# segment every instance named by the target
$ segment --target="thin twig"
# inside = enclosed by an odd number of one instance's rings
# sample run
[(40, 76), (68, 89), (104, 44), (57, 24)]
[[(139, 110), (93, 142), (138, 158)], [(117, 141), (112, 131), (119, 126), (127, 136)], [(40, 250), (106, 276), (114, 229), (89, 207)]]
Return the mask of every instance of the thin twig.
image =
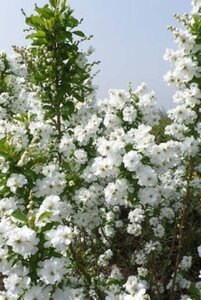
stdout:
[(170, 296), (170, 300), (175, 300), (175, 287), (177, 274), (180, 261), (182, 252), (184, 237), (184, 232), (186, 217), (188, 209), (188, 205), (190, 198), (190, 182), (192, 178), (193, 172), (193, 161), (192, 158), (189, 162), (188, 170), (187, 175), (186, 193), (183, 200), (183, 203), (180, 214), (180, 223), (178, 223), (179, 230), (178, 241), (178, 248), (175, 265), (172, 282), (172, 284)]

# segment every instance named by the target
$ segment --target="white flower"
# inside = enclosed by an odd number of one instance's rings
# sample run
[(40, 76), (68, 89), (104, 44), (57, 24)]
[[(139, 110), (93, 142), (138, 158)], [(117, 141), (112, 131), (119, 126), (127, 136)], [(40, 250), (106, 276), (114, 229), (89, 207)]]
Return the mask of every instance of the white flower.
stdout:
[(175, 214), (173, 209), (169, 207), (163, 207), (161, 210), (160, 214), (164, 219), (164, 217), (171, 220), (174, 218)]
[(139, 189), (138, 196), (142, 205), (148, 204), (153, 206), (158, 204), (160, 199), (160, 194), (157, 188), (147, 187), (148, 188), (143, 188)]
[(9, 295), (9, 293), (8, 292), (0, 291), (0, 300), (16, 300), (16, 295), (14, 296)]
[(148, 273), (148, 269), (142, 267), (139, 267), (137, 268), (138, 274), (141, 278), (142, 277), (146, 277)]
[(186, 295), (182, 295), (180, 299), (181, 300), (193, 300), (190, 296)]
[(135, 120), (137, 115), (137, 111), (135, 110), (133, 106), (126, 106), (123, 111), (123, 120), (129, 123), (130, 124), (132, 124)]
[[(42, 203), (36, 214), (35, 224), (39, 227), (43, 227), (44, 226), (48, 223), (52, 221), (56, 221), (60, 222), (61, 220), (61, 216), (65, 215), (66, 216), (67, 214), (66, 207), (65, 203), (61, 201), (60, 197), (56, 195), (53, 195), (46, 197)], [(43, 217), (40, 216), (44, 215), (43, 216)]]
[(97, 150), (100, 154), (100, 155), (112, 158), (113, 156), (117, 157), (119, 155), (123, 152), (124, 144), (123, 142), (115, 140), (107, 140), (104, 138), (99, 138), (97, 142)]
[(128, 170), (129, 171), (131, 172), (136, 171), (137, 168), (141, 160), (142, 156), (135, 151), (132, 150), (130, 151), (124, 155), (123, 160), (124, 165)]
[(136, 299), (143, 300), (144, 296), (146, 292), (146, 283), (143, 281), (139, 281), (137, 277), (135, 276), (129, 276), (127, 280), (127, 281), (124, 286), (127, 292), (133, 296), (135, 297), (132, 299), (138, 300)]
[(10, 177), (8, 179), (6, 184), (14, 194), (16, 192), (18, 188), (22, 188), (23, 186), (27, 184), (27, 180), (25, 176), (21, 174), (13, 173), (12, 173)]
[(79, 149), (74, 151), (74, 155), (78, 162), (78, 163), (83, 164), (85, 164), (87, 161), (87, 155), (86, 151), (83, 150), (83, 149)]
[(59, 252), (61, 253), (65, 253), (67, 251), (67, 247), (72, 241), (72, 230), (71, 228), (67, 226), (59, 225), (56, 229), (52, 229), (48, 231), (45, 233), (45, 237), (47, 241), (45, 244), (46, 248), (47, 247), (51, 245)]
[(192, 257), (190, 256), (183, 256), (183, 257), (179, 265), (179, 268), (183, 270), (187, 270), (191, 267), (192, 263)]
[(160, 243), (156, 241), (155, 242), (151, 240), (150, 241), (146, 243), (144, 247), (144, 251), (148, 254), (149, 254), (158, 248), (159, 250), (160, 248)]
[(105, 114), (103, 123), (108, 130), (109, 128), (113, 130), (113, 128), (120, 126), (121, 126), (122, 121), (121, 120), (114, 112), (107, 111), (109, 112), (105, 112), (107, 113)]
[(9, 168), (9, 164), (3, 156), (0, 156), (0, 169), (2, 173), (6, 173), (7, 172)]
[(46, 177), (41, 179), (37, 179), (35, 183), (34, 191), (37, 198), (52, 195), (60, 195), (63, 191), (66, 186), (66, 181), (65, 176), (66, 176), (64, 172), (59, 172), (58, 170), (58, 166), (54, 164), (51, 164), (43, 168), (42, 172)]
[(0, 200), (0, 215), (1, 217), (6, 216), (7, 216), (11, 215), (13, 211), (17, 209), (17, 199), (14, 197), (10, 197), (8, 198), (4, 198)]
[(201, 257), (201, 245), (197, 247), (197, 249), (199, 257)]
[(141, 207), (137, 207), (137, 208), (129, 212), (128, 219), (130, 220), (131, 224), (128, 224), (127, 231), (130, 235), (131, 234), (135, 236), (139, 236), (140, 235), (142, 230), (142, 226), (140, 224), (144, 219), (144, 211)]
[(73, 142), (73, 138), (68, 134), (64, 134), (66, 135), (63, 135), (59, 145), (59, 150), (64, 156), (68, 158), (72, 154), (75, 149), (75, 146)]
[(0, 248), (0, 272), (4, 274), (7, 274), (12, 268), (12, 262), (9, 262), (8, 257), (8, 253), (7, 249)]
[(110, 89), (112, 90), (109, 90), (109, 103), (113, 108), (118, 109), (123, 109), (123, 108), (127, 102), (130, 102), (129, 96), (127, 92), (123, 90), (114, 89)]
[(10, 234), (15, 227), (11, 221), (10, 218), (6, 218), (4, 215), (0, 221), (0, 244), (1, 246), (5, 244), (5, 242), (8, 238)]
[(50, 286), (42, 286), (38, 285), (36, 286), (31, 286), (25, 293), (23, 297), (24, 300), (46, 300), (50, 298), (50, 294), (51, 288)]
[(92, 190), (83, 187), (81, 188), (75, 192), (74, 200), (75, 200), (78, 205), (94, 206), (95, 202), (97, 199), (96, 200), (96, 196), (95, 194), (90, 191)]
[(118, 280), (122, 280), (123, 278), (123, 276), (119, 268), (115, 265), (113, 265), (112, 268), (111, 275), (110, 273), (110, 278), (112, 278)]
[(184, 49), (175, 51), (172, 49), (167, 48), (165, 51), (165, 53), (163, 57), (163, 59), (172, 63), (175, 63), (178, 57), (178, 56), (185, 55), (184, 51), (182, 50)]
[(173, 73), (173, 76), (180, 82), (187, 82), (193, 79), (194, 76), (200, 76), (200, 69), (198, 66), (197, 62), (192, 60), (190, 57), (182, 57), (176, 62), (175, 67), (175, 69)]
[(199, 13), (199, 12), (201, 8), (201, 4), (200, 0), (193, 0), (191, 1), (192, 9), (192, 14), (196, 14)]
[(8, 292), (9, 296), (14, 297), (15, 297), (15, 299), (19, 298), (22, 294), (24, 290), (29, 288), (31, 282), (31, 278), (27, 276), (21, 276), (14, 272), (10, 274), (9, 274), (7, 278), (4, 278), (4, 283), (5, 287)]
[(80, 53), (76, 59), (75, 62), (78, 67), (82, 69), (86, 67), (85, 66), (87, 62), (86, 54), (82, 53)]
[(155, 186), (158, 182), (157, 174), (156, 173), (152, 167), (144, 165), (140, 165), (137, 170), (136, 175), (136, 176), (138, 179), (138, 184), (142, 186)]
[(144, 82), (143, 82), (135, 89), (134, 93), (135, 91), (135, 94), (142, 95), (147, 93), (148, 91), (148, 87), (146, 83)]
[(162, 238), (164, 236), (165, 232), (165, 231), (164, 227), (160, 224), (157, 225), (157, 226), (153, 228), (154, 234), (156, 237)]
[(134, 146), (140, 151), (144, 151), (143, 150), (153, 146), (154, 144), (155, 146), (154, 138), (155, 140), (154, 136), (149, 133), (151, 130), (152, 129), (151, 126), (146, 125), (142, 124), (140, 124), (137, 129), (132, 130), (132, 129), (130, 130), (132, 135), (131, 136), (131, 141)]
[(96, 157), (91, 167), (92, 170), (92, 174), (93, 172), (95, 176), (100, 176), (98, 177), (103, 178), (113, 176), (117, 173), (117, 169), (112, 159), (109, 157), (104, 158), (100, 157)]
[(117, 179), (117, 180), (114, 184), (113, 182), (108, 184), (104, 190), (105, 198), (106, 202), (111, 205), (123, 205), (127, 206), (128, 187), (128, 183), (126, 179), (122, 178), (123, 179)]
[(182, 104), (184, 105), (178, 105), (173, 109), (168, 111), (168, 115), (171, 119), (175, 120), (174, 119), (179, 123), (182, 123), (187, 125), (192, 124), (193, 124), (197, 116), (197, 114), (190, 108), (186, 107), (186, 104)]
[(26, 226), (24, 226), (22, 227), (17, 228), (19, 227), (13, 229), (8, 238), (7, 244), (12, 247), (12, 250), (17, 253), (23, 256), (25, 259), (34, 254), (35, 254), (38, 249), (37, 246), (39, 240), (36, 236), (36, 235), (35, 231), (31, 229)]
[(105, 236), (108, 237), (113, 237), (115, 233), (115, 231), (113, 227), (114, 226), (112, 226), (108, 224), (106, 224), (103, 229), (104, 231)]
[(191, 34), (190, 33), (188, 30), (178, 29), (179, 28), (174, 28), (173, 33), (174, 36), (176, 41), (178, 44), (179, 48), (185, 52), (185, 54), (189, 54), (192, 49), (193, 51), (193, 49), (195, 45), (195, 39), (196, 37)]
[(113, 253), (111, 249), (107, 249), (109, 250), (105, 251), (105, 253), (99, 256), (98, 263), (99, 266), (107, 266), (109, 262), (110, 258), (111, 259), (113, 255)]
[(1, 59), (0, 62), (0, 71), (3, 71), (5, 67), (5, 65), (3, 61)]
[(131, 223), (141, 223), (144, 219), (144, 210), (140, 207), (139, 207), (135, 209), (131, 211), (130, 210), (128, 217)]
[(84, 300), (85, 298), (83, 294), (81, 289), (71, 289), (67, 287), (66, 287), (62, 289), (61, 288), (57, 288), (53, 296), (53, 299), (56, 300)]
[(53, 284), (58, 283), (62, 281), (63, 277), (67, 272), (67, 270), (66, 261), (61, 258), (57, 258), (53, 257), (51, 258), (46, 260), (39, 263), (38, 275), (43, 282), (48, 285), (49, 284)]
[(48, 165), (43, 166), (42, 170), (42, 174), (48, 177), (49, 176), (51, 176), (56, 173), (59, 172), (59, 167), (58, 165), (53, 163), (49, 163)]
[(2, 104), (6, 103), (9, 99), (9, 94), (6, 92), (4, 92), (0, 94), (0, 104)]
[(185, 155), (189, 157), (194, 156), (199, 152), (199, 150), (200, 140), (196, 140), (193, 136), (189, 137), (185, 137), (184, 141), (183, 139), (182, 147), (181, 147), (184, 154)]
[[(40, 120), (41, 121), (33, 122), (29, 126), (31, 134), (33, 135), (36, 140), (37, 138), (37, 150), (45, 150), (49, 147), (50, 147), (52, 141), (51, 137), (55, 132), (54, 133), (55, 129), (49, 124), (47, 124)], [(33, 115), (38, 114), (37, 107), (38, 106), (34, 107), (36, 111), (33, 111)], [(40, 111), (40, 108), (39, 109)]]
[(145, 252), (143, 251), (137, 251), (139, 252), (135, 252), (134, 259), (136, 264), (141, 265), (143, 265), (145, 263), (146, 257)]
[(132, 224), (128, 224), (127, 231), (128, 233), (134, 235), (134, 236), (138, 236), (140, 235), (142, 230), (142, 226), (140, 224), (136, 223), (130, 223)]

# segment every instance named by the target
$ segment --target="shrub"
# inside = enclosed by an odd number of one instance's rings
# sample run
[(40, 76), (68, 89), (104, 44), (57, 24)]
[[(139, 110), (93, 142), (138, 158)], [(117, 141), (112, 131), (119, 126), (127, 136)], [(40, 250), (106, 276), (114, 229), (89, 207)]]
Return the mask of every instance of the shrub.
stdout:
[(90, 64), (85, 53), (79, 49), (79, 43), (86, 38), (83, 32), (76, 29), (79, 24), (66, 2), (61, 0), (51, 0), (43, 8), (35, 7), (36, 14), (26, 17), (27, 24), (31, 26), (32, 33), (28, 35), (33, 44), (27, 49), (16, 48), (16, 56), (12, 59), (2, 52), (0, 62), (0, 97), (1, 109), (0, 132), (0, 185), (0, 230), (1, 234), (0, 269), (3, 275), (4, 290), (1, 294), (1, 299), (104, 299), (108, 300), (175, 299), (200, 299), (199, 260), (201, 255), (200, 236), (200, 134), (200, 43), (201, 3), (193, 0), (193, 10), (191, 14), (176, 18), (184, 24), (185, 30), (170, 27), (178, 44), (178, 51), (167, 50), (165, 56), (173, 65), (173, 70), (164, 77), (169, 84), (176, 84), (178, 89), (174, 96), (176, 107), (167, 113), (172, 122), (164, 128), (169, 139), (158, 141), (153, 133), (160, 119), (153, 92), (144, 83), (132, 91), (110, 90), (108, 99), (97, 102), (94, 96), (91, 75), (94, 63)]

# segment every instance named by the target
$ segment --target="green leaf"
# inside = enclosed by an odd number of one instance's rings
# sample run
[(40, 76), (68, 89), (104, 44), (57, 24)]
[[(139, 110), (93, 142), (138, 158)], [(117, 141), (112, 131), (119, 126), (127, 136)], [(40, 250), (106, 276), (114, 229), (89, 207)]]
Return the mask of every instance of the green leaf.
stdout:
[(73, 31), (73, 35), (74, 33), (76, 35), (84, 38), (85, 36), (85, 34), (81, 31)]
[(39, 218), (38, 221), (41, 221), (45, 219), (50, 217), (51, 215), (52, 217), (52, 212), (48, 211), (47, 211), (43, 213), (42, 213)]
[(4, 139), (0, 140), (0, 155), (8, 159), (13, 159), (15, 156), (16, 155), (13, 147), (10, 145), (9, 144), (6, 139), (7, 138), (2, 138)]
[(84, 102), (85, 98), (84, 100), (84, 97), (76, 93), (74, 93), (74, 96), (78, 101), (83, 102)]
[(0, 187), (0, 196), (7, 197), (10, 193), (10, 191), (8, 187), (2, 187), (4, 188)]
[(7, 179), (5, 175), (6, 174), (1, 173), (3, 174), (0, 173), (0, 185), (2, 186), (6, 183)]
[(35, 28), (44, 28), (44, 23), (43, 19), (39, 16), (31, 15), (31, 16), (26, 18), (26, 24), (31, 26)]
[(78, 26), (79, 23), (77, 19), (72, 16), (69, 16), (68, 19), (68, 23), (69, 25), (67, 26), (73, 28)]
[(49, 5), (45, 5), (45, 6), (41, 8), (36, 5), (35, 7), (35, 11), (42, 17), (46, 19), (48, 19), (54, 16), (54, 12), (47, 6)]
[(200, 292), (198, 288), (193, 284), (192, 284), (189, 291), (190, 293), (190, 297), (191, 295), (192, 299), (196, 300), (200, 300)]
[(58, 4), (58, 0), (49, 0), (50, 3), (52, 7), (56, 8)]
[(28, 221), (28, 219), (26, 215), (20, 210), (15, 210), (12, 214), (13, 217), (25, 223), (29, 222)]
[(26, 39), (41, 38), (45, 38), (46, 37), (46, 33), (44, 31), (40, 30), (39, 30), (35, 33), (33, 33), (26, 36)]
[(72, 34), (69, 32), (59, 32), (58, 34), (57, 32), (56, 41), (59, 42), (63, 42), (67, 40), (73, 41), (72, 40)]
[(73, 112), (74, 114), (75, 108), (74, 103), (69, 101), (66, 103), (64, 103), (62, 113), (63, 118), (66, 119), (71, 115), (72, 115)]
[(44, 233), (44, 232), (52, 229), (52, 228), (57, 226), (61, 224), (58, 222), (52, 222), (47, 224), (38, 232), (42, 233), (40, 232)]
[(47, 44), (47, 43), (46, 39), (41, 39), (43, 38), (39, 39), (35, 39), (32, 43), (33, 46), (40, 46), (46, 44)]

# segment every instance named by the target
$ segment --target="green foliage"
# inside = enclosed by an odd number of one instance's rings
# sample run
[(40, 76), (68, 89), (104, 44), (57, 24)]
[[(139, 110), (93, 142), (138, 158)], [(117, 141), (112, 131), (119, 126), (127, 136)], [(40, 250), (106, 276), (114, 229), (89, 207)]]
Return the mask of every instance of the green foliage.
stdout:
[(9, 66), (6, 55), (4, 52), (1, 52), (0, 55), (0, 59), (3, 63), (4, 67), (1, 71), (0, 69), (0, 93), (2, 93), (8, 90), (9, 86), (8, 88), (8, 82), (7, 84), (6, 79), (8, 72)]
[(154, 126), (152, 129), (152, 133), (155, 137), (157, 145), (158, 144), (165, 142), (166, 142), (171, 139), (170, 138), (170, 137), (166, 135), (164, 131), (165, 131), (165, 127), (170, 124), (171, 124), (171, 121), (167, 115), (166, 111), (160, 110), (159, 113), (160, 117), (159, 124)]
[(191, 296), (193, 300), (200, 300), (200, 292), (198, 288), (194, 285), (191, 285), (190, 290), (190, 296)]
[(22, 222), (23, 223), (27, 224), (28, 223), (28, 219), (26, 215), (20, 210), (16, 210), (12, 213), (12, 217), (13, 217), (18, 220)]
[(14, 148), (14, 147), (11, 146), (8, 142), (6, 138), (4, 138), (0, 140), (0, 155), (6, 158), (6, 159), (10, 158), (8, 159), (14, 159), (14, 158), (16, 155)]
[(47, 212), (42, 213), (39, 218), (39, 221), (41, 221), (51, 216), (52, 214), (53, 213), (49, 211), (45, 211)]
[[(90, 39), (83, 32), (76, 28), (82, 21), (78, 21), (73, 15), (73, 11), (67, 4), (65, 0), (53, 0), (41, 8), (35, 5), (35, 13), (28, 17), (25, 13), (27, 25), (31, 28), (27, 29), (32, 32), (26, 38), (31, 40), (31, 46), (28, 50), (22, 49), (16, 49), (27, 63), (30, 76), (30, 80), (33, 84), (41, 87), (41, 92), (44, 103), (44, 107), (47, 111), (47, 118), (53, 118), (56, 114), (58, 118), (68, 119), (74, 111), (75, 100), (82, 101), (93, 92), (93, 88), (91, 82), (93, 75), (91, 75), (93, 66), (96, 62), (90, 64), (87, 57), (90, 53), (84, 53), (80, 51), (79, 44), (84, 41)], [(59, 124), (57, 126), (59, 132)]]

